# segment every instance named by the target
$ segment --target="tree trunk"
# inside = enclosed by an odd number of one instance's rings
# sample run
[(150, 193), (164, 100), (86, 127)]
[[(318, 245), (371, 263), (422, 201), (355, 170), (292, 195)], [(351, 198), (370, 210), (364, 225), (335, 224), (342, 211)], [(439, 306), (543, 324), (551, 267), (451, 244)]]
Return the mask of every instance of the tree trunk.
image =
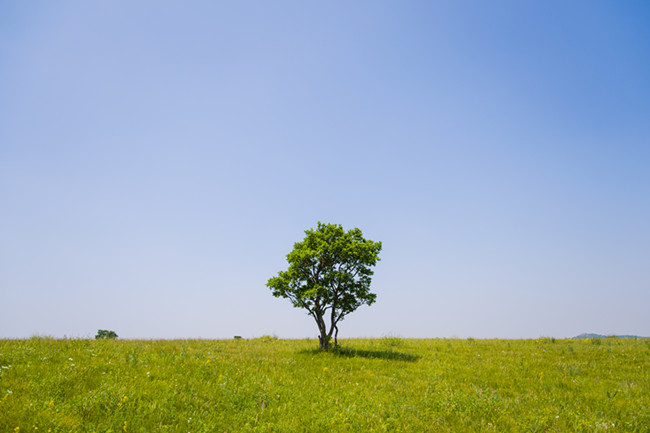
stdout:
[(319, 337), (319, 350), (328, 350), (329, 348), (329, 337), (325, 334), (321, 333), (321, 334)]
[(330, 337), (327, 333), (327, 328), (324, 320), (321, 314), (316, 319), (320, 333), (319, 340), (319, 350), (328, 350), (329, 348)]
[(333, 325), (333, 326), (335, 330), (335, 337), (334, 335), (335, 346), (338, 346), (338, 327), (335, 325)]

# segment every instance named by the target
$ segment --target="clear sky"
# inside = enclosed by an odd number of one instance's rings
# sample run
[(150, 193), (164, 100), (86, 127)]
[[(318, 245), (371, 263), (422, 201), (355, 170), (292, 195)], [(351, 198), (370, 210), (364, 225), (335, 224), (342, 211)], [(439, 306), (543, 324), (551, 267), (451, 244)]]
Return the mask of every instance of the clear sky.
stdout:
[(286, 266), (285, 255), (319, 221), (360, 228), (366, 237), (384, 243), (372, 286), (379, 297), (373, 307), (362, 307), (340, 324), (340, 337), (569, 337), (584, 332), (650, 335), (650, 8), (647, 1), (314, 1), (0, 1), (0, 338), (17, 338), (35, 335), (92, 337), (98, 329), (111, 329), (124, 338), (225, 338), (271, 334), (287, 338), (315, 337), (318, 331), (310, 316), (272, 295), (264, 283)]

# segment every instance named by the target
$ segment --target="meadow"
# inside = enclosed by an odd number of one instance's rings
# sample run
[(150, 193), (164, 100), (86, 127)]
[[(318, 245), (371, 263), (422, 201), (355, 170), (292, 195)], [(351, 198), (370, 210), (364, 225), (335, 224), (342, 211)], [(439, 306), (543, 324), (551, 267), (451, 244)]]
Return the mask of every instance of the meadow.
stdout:
[(0, 432), (385, 432), (650, 432), (650, 341), (641, 339), (558, 340), (547, 338), (531, 340), (416, 339), (387, 338), (342, 340), (339, 351), (319, 353), (316, 340), (282, 340), (270, 337), (247, 340), (115, 340), (57, 339), (37, 337), (27, 340), (0, 340)]

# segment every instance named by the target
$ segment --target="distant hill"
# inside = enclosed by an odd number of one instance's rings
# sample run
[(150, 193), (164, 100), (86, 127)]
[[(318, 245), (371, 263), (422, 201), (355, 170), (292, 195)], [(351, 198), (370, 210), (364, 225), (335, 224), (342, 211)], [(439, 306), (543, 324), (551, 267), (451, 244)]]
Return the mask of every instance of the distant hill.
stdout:
[(644, 337), (633, 335), (606, 335), (591, 333), (584, 333), (577, 336), (573, 337), (573, 339), (583, 339), (606, 338), (610, 337), (619, 338), (630, 338), (634, 339), (643, 338), (647, 338), (649, 337)]

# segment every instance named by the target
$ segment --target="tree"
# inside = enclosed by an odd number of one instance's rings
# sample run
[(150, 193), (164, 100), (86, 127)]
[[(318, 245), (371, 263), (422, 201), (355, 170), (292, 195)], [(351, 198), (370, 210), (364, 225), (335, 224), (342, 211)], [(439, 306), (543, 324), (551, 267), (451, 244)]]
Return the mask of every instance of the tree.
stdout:
[(118, 337), (118, 336), (114, 331), (110, 330), (105, 330), (99, 329), (95, 337), (95, 339), (114, 339)]
[[(305, 230), (306, 236), (302, 242), (295, 243), (293, 249), (287, 256), (288, 270), (279, 272), (277, 276), (269, 279), (267, 285), (275, 297), (289, 298), (295, 308), (304, 308), (315, 320), (319, 330), (320, 349), (329, 349), (333, 333), (336, 346), (338, 343), (338, 324), (345, 316), (364, 304), (370, 305), (376, 301), (376, 295), (370, 292), (371, 277), (373, 273), (371, 268), (380, 260), (378, 255), (382, 247), (381, 243), (364, 239), (361, 230), (357, 228), (345, 232), (341, 225), (318, 223), (317, 229)], [(329, 330), (326, 322), (329, 317)]]

